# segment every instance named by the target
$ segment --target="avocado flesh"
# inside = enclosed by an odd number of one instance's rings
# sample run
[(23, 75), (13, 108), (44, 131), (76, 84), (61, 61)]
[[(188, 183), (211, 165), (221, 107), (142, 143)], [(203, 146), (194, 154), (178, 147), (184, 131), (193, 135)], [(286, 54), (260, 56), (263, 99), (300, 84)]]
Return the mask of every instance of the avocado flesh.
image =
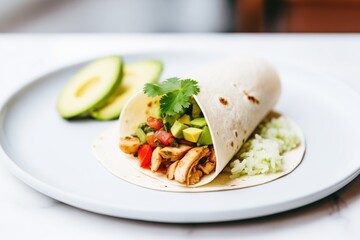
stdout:
[(184, 138), (183, 134), (183, 130), (189, 127), (179, 121), (178, 119), (176, 122), (175, 120), (175, 122), (171, 128), (171, 132), (174, 137), (182, 139)]
[(161, 118), (161, 111), (159, 106), (155, 106), (157, 107), (153, 107), (149, 109), (149, 115), (156, 118)]
[(176, 114), (178, 113), (174, 114), (173, 116), (167, 116), (163, 119), (163, 123), (166, 124), (166, 123), (170, 125), (171, 127), (175, 122), (175, 121), (179, 118), (180, 114)]
[(209, 128), (206, 125), (203, 129), (203, 130), (199, 138), (197, 143), (199, 146), (204, 145), (209, 145), (213, 144)]
[(192, 114), (191, 112), (192, 118), (199, 118), (201, 114), (201, 110), (199, 106), (194, 99), (192, 106)]
[(186, 124), (190, 124), (191, 119), (189, 115), (185, 114), (183, 115), (177, 120), (181, 123)]
[(146, 135), (144, 131), (140, 128), (137, 128), (135, 132), (135, 134), (139, 139), (141, 143), (141, 144), (145, 144), (146, 142)]
[(121, 58), (117, 56), (110, 56), (93, 61), (88, 64), (78, 71), (72, 79), (67, 84), (59, 96), (57, 103), (57, 110), (62, 117), (67, 119), (76, 117), (82, 115), (103, 104), (116, 90), (120, 84), (122, 76), (122, 72), (123, 62)]
[(184, 139), (191, 142), (196, 143), (198, 140), (202, 132), (202, 130), (198, 128), (194, 128), (190, 127), (191, 128), (187, 128), (183, 130)]
[(121, 85), (118, 88), (116, 92), (104, 105), (90, 113), (92, 117), (98, 120), (110, 120), (118, 118), (123, 107), (126, 101), (134, 94), (139, 91), (143, 88), (145, 83), (157, 82), (158, 81), (163, 68), (162, 62), (155, 60), (146, 60), (142, 61), (139, 61), (124, 65), (124, 73)]
[(207, 125), (205, 118), (197, 118), (193, 119), (191, 122), (190, 120), (190, 125), (194, 126), (195, 127), (202, 128)]

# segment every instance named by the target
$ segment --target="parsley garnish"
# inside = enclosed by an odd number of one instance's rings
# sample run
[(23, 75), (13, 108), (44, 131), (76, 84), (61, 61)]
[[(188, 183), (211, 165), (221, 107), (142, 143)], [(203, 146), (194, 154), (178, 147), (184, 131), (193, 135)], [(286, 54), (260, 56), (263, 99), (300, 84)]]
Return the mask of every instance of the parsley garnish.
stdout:
[(146, 83), (144, 89), (144, 93), (150, 97), (162, 96), (160, 100), (160, 108), (163, 114), (168, 116), (172, 116), (177, 113), (181, 113), (182, 111), (190, 106), (190, 97), (199, 93), (200, 89), (199, 89), (197, 81), (190, 79), (171, 78), (159, 83)]

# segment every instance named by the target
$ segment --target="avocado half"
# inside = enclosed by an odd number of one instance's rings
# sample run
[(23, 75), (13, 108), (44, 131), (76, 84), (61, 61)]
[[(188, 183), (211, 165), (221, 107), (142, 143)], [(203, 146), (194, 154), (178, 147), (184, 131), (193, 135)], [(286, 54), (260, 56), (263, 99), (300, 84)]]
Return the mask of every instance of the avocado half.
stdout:
[(113, 96), (111, 96), (105, 104), (98, 108), (90, 112), (90, 114), (94, 119), (101, 120), (110, 120), (118, 118), (125, 103), (132, 95), (139, 91), (143, 88), (145, 83), (150, 83), (157, 82), (159, 79), (163, 69), (163, 65), (161, 61), (155, 60), (141, 60), (143, 61), (138, 61), (124, 65), (124, 72), (122, 81)]
[(108, 99), (111, 96), (116, 92), (121, 82), (123, 70), (123, 61), (121, 57), (117, 56), (111, 56), (99, 59), (92, 62), (83, 67), (67, 84), (59, 96), (57, 103), (57, 110), (62, 117), (68, 119), (80, 116), (104, 104)]

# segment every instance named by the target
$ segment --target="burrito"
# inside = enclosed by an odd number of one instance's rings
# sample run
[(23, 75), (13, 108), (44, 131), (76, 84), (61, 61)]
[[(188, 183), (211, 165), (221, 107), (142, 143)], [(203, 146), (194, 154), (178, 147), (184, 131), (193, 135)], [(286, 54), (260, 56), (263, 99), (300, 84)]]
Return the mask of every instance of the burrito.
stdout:
[(172, 78), (162, 83), (145, 86), (144, 91), (137, 94), (125, 106), (119, 120), (120, 150), (128, 155), (126, 161), (139, 171), (144, 174), (172, 185), (178, 185), (188, 187), (198, 187), (209, 183), (215, 179), (238, 151), (264, 117), (272, 110), (280, 95), (281, 85), (278, 74), (272, 65), (264, 60), (247, 56), (242, 56), (218, 61), (199, 70), (182, 76), (178, 78)]

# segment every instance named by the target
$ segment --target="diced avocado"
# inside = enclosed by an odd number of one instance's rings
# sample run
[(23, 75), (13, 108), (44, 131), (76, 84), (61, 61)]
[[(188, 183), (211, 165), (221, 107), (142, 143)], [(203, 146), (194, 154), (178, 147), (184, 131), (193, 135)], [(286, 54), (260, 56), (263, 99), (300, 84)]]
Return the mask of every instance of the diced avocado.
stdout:
[(209, 126), (205, 126), (203, 129), (203, 130), (199, 138), (197, 143), (199, 146), (204, 145), (209, 145), (213, 144), (209, 128), (207, 127)]
[(190, 122), (190, 126), (191, 125), (195, 127), (202, 128), (207, 125), (205, 118), (196, 118), (194, 119)]
[(135, 132), (136, 135), (139, 139), (141, 143), (142, 144), (146, 143), (146, 135), (144, 131), (140, 128), (137, 128)]
[(175, 120), (175, 122), (171, 128), (171, 132), (174, 137), (182, 139), (184, 138), (183, 134), (183, 130), (189, 127), (179, 121), (178, 119), (176, 122)]
[(77, 72), (64, 88), (59, 97), (57, 103), (57, 110), (63, 118), (73, 118), (84, 114), (102, 105), (115, 93), (119, 86), (123, 75), (123, 60), (118, 56), (112, 56), (106, 57), (94, 61), (88, 64)]
[(189, 128), (184, 129), (183, 131), (184, 139), (188, 141), (196, 143), (198, 140), (202, 132), (202, 129), (189, 127)]
[(149, 115), (156, 118), (161, 118), (161, 112), (160, 107), (156, 106), (157, 107), (153, 107), (149, 109)]
[(183, 115), (177, 120), (181, 123), (186, 124), (190, 124), (191, 119), (189, 115), (185, 114)]
[(192, 106), (192, 118), (199, 118), (201, 115), (201, 110), (199, 106), (198, 105), (194, 99)]
[(106, 103), (101, 106), (90, 113), (92, 117), (98, 120), (109, 120), (118, 118), (123, 107), (125, 102), (136, 92), (141, 90), (145, 83), (153, 83), (158, 81), (161, 73), (163, 69), (163, 66), (161, 62), (157, 60), (143, 60), (124, 65), (124, 75), (122, 81), (120, 85), (116, 91)]
[(176, 114), (172, 116), (167, 116), (163, 119), (163, 123), (165, 124), (168, 123), (171, 127), (180, 116), (180, 114)]

